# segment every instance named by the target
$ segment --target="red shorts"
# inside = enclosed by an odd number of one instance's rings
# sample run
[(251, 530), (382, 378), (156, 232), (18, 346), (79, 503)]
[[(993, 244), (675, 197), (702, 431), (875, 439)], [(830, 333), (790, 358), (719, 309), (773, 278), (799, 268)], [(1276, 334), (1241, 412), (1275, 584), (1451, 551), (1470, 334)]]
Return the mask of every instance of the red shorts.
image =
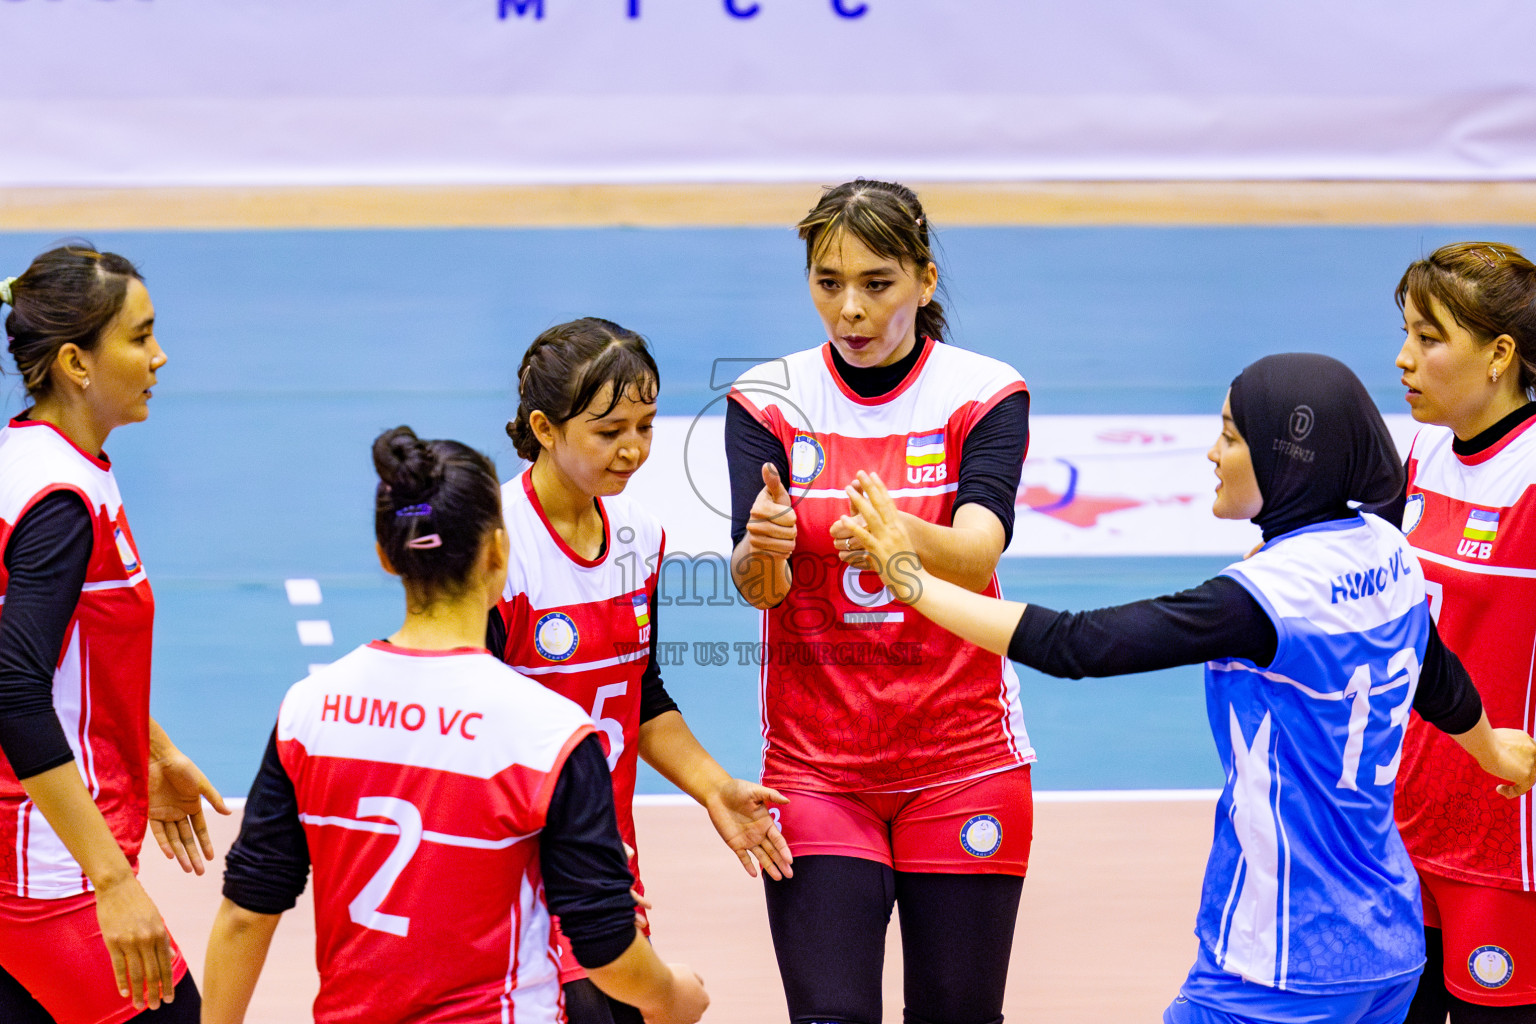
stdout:
[[(24, 898), (0, 893), (0, 964), (61, 1024), (119, 1024), (143, 1012), (118, 992), (112, 964), (99, 928), (94, 892), (52, 900)], [(174, 980), (179, 984), (188, 968), (173, 938)]]
[(826, 793), (784, 789), (791, 802), (773, 810), (794, 855), (840, 855), (878, 861), (898, 871), (925, 873), (1026, 875), (1032, 839), (1032, 794), (1029, 765), (981, 777), (906, 793)]
[(1477, 1005), (1504, 1006), (1536, 1004), (1536, 893), (1498, 888), (1452, 880), (1420, 871), (1425, 927), (1442, 929), (1444, 948), (1444, 973), (1447, 990), (1460, 999)]

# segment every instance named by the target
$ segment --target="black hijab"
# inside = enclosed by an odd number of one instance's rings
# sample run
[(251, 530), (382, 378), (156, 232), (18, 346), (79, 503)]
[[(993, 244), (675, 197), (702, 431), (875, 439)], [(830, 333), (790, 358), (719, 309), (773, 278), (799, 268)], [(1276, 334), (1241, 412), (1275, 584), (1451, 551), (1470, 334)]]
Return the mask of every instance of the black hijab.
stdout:
[(1253, 521), (1261, 527), (1265, 541), (1305, 526), (1354, 515), (1348, 501), (1358, 502), (1364, 512), (1392, 504), (1404, 492), (1405, 472), (1381, 414), (1354, 373), (1341, 362), (1321, 354), (1295, 353), (1267, 356), (1246, 367), (1231, 383), (1229, 399), (1233, 422), (1249, 448), (1263, 503)]

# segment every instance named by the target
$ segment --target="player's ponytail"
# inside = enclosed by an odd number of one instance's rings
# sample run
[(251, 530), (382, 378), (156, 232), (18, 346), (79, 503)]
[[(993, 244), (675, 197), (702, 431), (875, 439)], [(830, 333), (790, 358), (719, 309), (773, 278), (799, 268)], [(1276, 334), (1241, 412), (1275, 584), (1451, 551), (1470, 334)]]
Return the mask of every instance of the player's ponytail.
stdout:
[(500, 494), (494, 465), (486, 456), (454, 440), (420, 440), (408, 426), (401, 426), (378, 435), (373, 445), (373, 459), (378, 478), (375, 513), (376, 538), (394, 570), (404, 579), (412, 596), (427, 604), (438, 595), (456, 596), (464, 590), (487, 533), (501, 526)]
[(1519, 387), (1528, 400), (1536, 397), (1536, 266), (1516, 248), (1502, 243), (1465, 242), (1446, 245), (1410, 265), (1396, 289), (1396, 300), (1400, 309), (1408, 298), (1423, 315), (1432, 319), (1432, 302), (1437, 302), (1483, 345), (1502, 334), (1508, 334), (1516, 344)]
[(523, 356), (518, 375), (519, 405), (515, 419), (506, 424), (506, 431), (521, 458), (534, 463), (542, 447), (530, 424), (531, 413), (541, 411), (557, 427), (587, 408), (605, 387), (612, 384), (611, 405), (598, 416), (606, 416), (628, 391), (643, 402), (654, 402), (659, 389), (659, 371), (643, 336), (602, 318), (588, 317), (551, 327), (535, 339)]
[(129, 279), (143, 280), (139, 270), (128, 260), (116, 254), (98, 252), (87, 242), (77, 242), (50, 250), (37, 257), (22, 275), (10, 279), (5, 291), (5, 304), (12, 308), (5, 319), (6, 342), (28, 394), (35, 398), (46, 394), (50, 386), (49, 373), (63, 345), (72, 343), (84, 351), (94, 351), (102, 332), (123, 307)]
[[(928, 219), (915, 192), (902, 184), (860, 179), (825, 190), (820, 202), (796, 225), (800, 238), (806, 242), (806, 269), (808, 274), (822, 248), (841, 231), (847, 231), (876, 254), (905, 263), (918, 275), (931, 263), (937, 267)], [(938, 295), (944, 293), (942, 277), (936, 295), (916, 311), (916, 331), (918, 338), (931, 337), (940, 343), (946, 340), (947, 321)]]

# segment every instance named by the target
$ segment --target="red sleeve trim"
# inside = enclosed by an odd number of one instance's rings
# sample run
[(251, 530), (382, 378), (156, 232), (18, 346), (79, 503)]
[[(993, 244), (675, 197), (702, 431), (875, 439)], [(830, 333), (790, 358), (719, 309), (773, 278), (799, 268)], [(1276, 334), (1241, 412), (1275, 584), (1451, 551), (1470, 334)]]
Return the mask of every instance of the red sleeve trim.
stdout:
[(968, 415), (963, 424), (963, 429), (967, 432), (1005, 399), (1015, 394), (1028, 391), (1027, 384), (1022, 380), (1017, 380), (1006, 385), (983, 403), (969, 403), (966, 409)]
[[(4, 552), (16, 527), (22, 520), (40, 501), (53, 494), (61, 492), (70, 492), (80, 497), (92, 522), (94, 540), (100, 540), (100, 519), (97, 513), (101, 507), (94, 504), (93, 499), (77, 486), (63, 482), (56, 482), (33, 495), (18, 513), (14, 522), (3, 524), (3, 530), (0, 530), (0, 559), (4, 558)], [(28, 425), (26, 420), (21, 425)], [(94, 560), (95, 551), (91, 553)]]
[(772, 425), (765, 411), (752, 402), (741, 392), (733, 387), (728, 394), (728, 399), (735, 402), (745, 411), (764, 426), (772, 431)]
[(545, 777), (536, 795), (536, 811), (541, 822), (545, 819), (555, 786), (566, 762), (577, 745), (589, 735), (594, 735), (597, 729), (590, 723), (584, 723), (577, 728), (562, 747)]

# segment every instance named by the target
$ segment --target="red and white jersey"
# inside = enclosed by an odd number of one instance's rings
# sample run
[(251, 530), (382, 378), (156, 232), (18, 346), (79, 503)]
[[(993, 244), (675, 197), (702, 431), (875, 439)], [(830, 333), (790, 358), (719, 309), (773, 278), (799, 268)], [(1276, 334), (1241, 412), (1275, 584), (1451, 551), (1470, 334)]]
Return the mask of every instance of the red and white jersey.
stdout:
[(534, 492), (531, 468), (502, 486), (503, 513), (510, 542), (508, 581), (498, 608), (506, 627), (507, 645), (502, 660), (587, 710), (603, 741), (613, 781), (616, 810), (622, 839), (632, 848), (636, 847), (632, 805), (636, 779), (641, 703), (641, 678), (650, 658), (651, 620), (665, 537), (659, 521), (623, 494), (596, 499), (605, 532), (604, 552), (594, 561), (582, 557), (569, 547), (549, 522)]
[(538, 840), (564, 760), (593, 727), (580, 708), (513, 672), (483, 649), (418, 652), (375, 641), (318, 670), (289, 689), (278, 718), (278, 754), (294, 788), (314, 872), (316, 959), (322, 983), (313, 1008), (316, 1022), (366, 1021), (553, 1022), (561, 1018), (558, 967), (541, 879)]
[[(1428, 426), (1419, 432), (1410, 451), (1404, 529), (1423, 566), (1438, 629), (1445, 645), (1461, 659), (1477, 687), (1492, 726), (1532, 730), (1536, 723), (1533, 671), (1536, 667), (1536, 420), (1528, 420), (1491, 448), (1466, 458), (1454, 453), (1450, 429)], [(1396, 815), (1406, 845), (1421, 868), (1455, 880), (1529, 891), (1536, 889), (1536, 834), (1531, 793), (1511, 802), (1495, 793), (1496, 780), (1482, 771), (1454, 742), (1414, 715), (1408, 727), (1397, 786)]]
[[(963, 445), (970, 430), (1005, 397), (1026, 390), (1018, 373), (1000, 361), (926, 339), (924, 351), (903, 384), (874, 400), (859, 397), (836, 376), (829, 344), (755, 367), (737, 380), (729, 396), (781, 441), (789, 458), (798, 529), (797, 548), (790, 561), (795, 582), (785, 600), (763, 614), (761, 694), (765, 785), (817, 790), (895, 792), (946, 784), (1028, 763), (1036, 759), (1025, 730), (1015, 673), (1008, 660), (961, 640), (896, 602), (876, 574), (841, 565), (829, 532), (834, 521), (850, 509), (844, 488), (860, 470), (879, 472), (898, 508), (937, 524), (950, 525)], [(983, 593), (1001, 596), (995, 575)]]
[[(130, 863), (135, 865), (147, 824), (148, 741), (153, 597), (132, 536), (109, 461), (86, 454), (48, 422), (15, 419), (0, 432), (0, 555), (21, 517), (47, 494), (67, 490), (80, 495), (93, 518), (92, 548), (85, 582), (53, 675), (53, 704), (86, 785)], [(0, 755), (0, 885), (22, 897), (56, 899), (86, 893), (92, 887), (56, 833), (29, 799), (8, 762)], [(9, 577), (0, 561), (0, 614)]]

